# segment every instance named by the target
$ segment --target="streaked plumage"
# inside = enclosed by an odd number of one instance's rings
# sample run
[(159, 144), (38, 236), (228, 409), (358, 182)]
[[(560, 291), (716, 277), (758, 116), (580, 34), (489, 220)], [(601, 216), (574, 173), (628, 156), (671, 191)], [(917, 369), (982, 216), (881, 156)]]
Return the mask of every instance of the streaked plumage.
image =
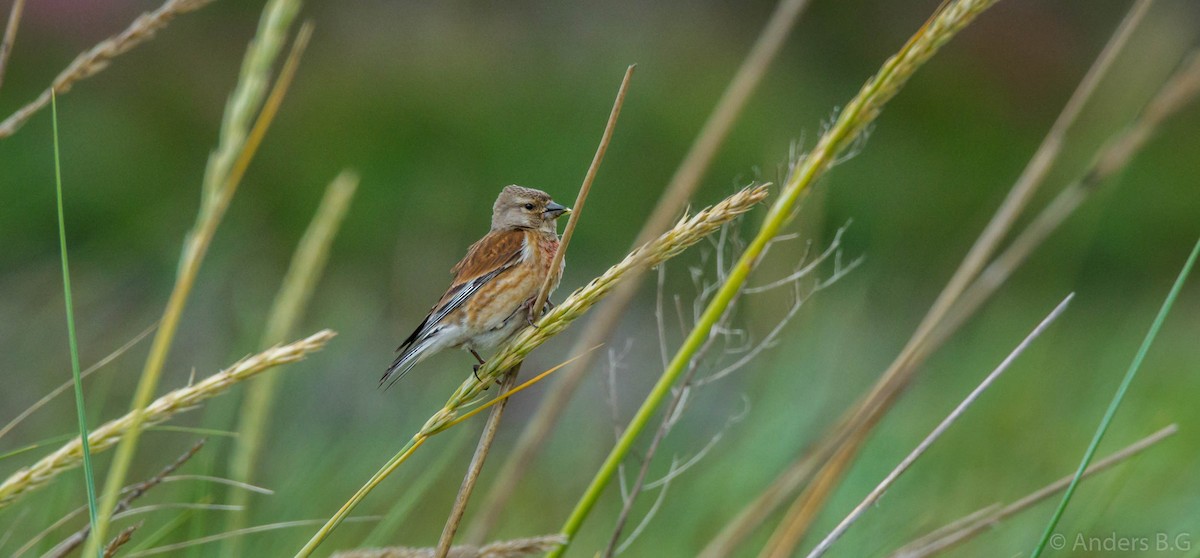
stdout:
[[(504, 188), (494, 204), (491, 231), (469, 248), (466, 256), (452, 268), (453, 281), (450, 287), (422, 322), (397, 349), (398, 355), (381, 379), (381, 385), (393, 383), (427, 357), (447, 348), (462, 348), (468, 350), (482, 363), (477, 351), (490, 349), (509, 338), (528, 323), (530, 306), (550, 271), (551, 262), (558, 245), (556, 219), (570, 209), (557, 204), (543, 191), (513, 185)], [(551, 291), (556, 288), (566, 260), (554, 274)]]

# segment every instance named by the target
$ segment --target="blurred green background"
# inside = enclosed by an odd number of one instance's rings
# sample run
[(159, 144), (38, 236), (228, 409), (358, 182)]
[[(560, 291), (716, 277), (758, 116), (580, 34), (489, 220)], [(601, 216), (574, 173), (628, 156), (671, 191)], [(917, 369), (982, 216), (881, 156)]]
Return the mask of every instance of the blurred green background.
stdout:
[[(357, 168), (363, 180), (300, 333), (330, 327), (340, 334), (326, 351), (286, 369), (257, 482), (277, 493), (252, 498), (250, 524), (329, 517), (437, 408), (470, 370), (466, 354), (438, 355), (386, 392), (376, 384), (394, 349), (446, 287), (449, 268), (485, 230), (495, 194), (510, 182), (540, 188), (569, 204), (587, 168), (625, 65), (638, 64), (629, 98), (574, 242), (558, 300), (620, 258), (775, 5), (771, 2), (365, 2), (309, 2), (301, 15), (317, 25), (298, 77), (219, 230), (188, 306), (159, 391), (175, 388), (256, 350), (272, 297), (326, 184), (343, 168)], [(790, 227), (821, 247), (851, 218), (842, 251), (863, 265), (809, 300), (778, 343), (738, 374), (700, 390), (655, 461), (653, 476), (725, 433), (699, 463), (672, 483), (657, 515), (626, 554), (633, 556), (691, 556), (865, 390), (893, 358), (1019, 173), (1072, 90), (1129, 5), (1126, 1), (1004, 0), (951, 42), (887, 107), (859, 154), (832, 171)], [(888, 471), (1067, 293), (1078, 293), (1070, 311), (835, 547), (836, 556), (877, 556), (984, 504), (1015, 499), (1072, 470), (1181, 263), (1200, 232), (1200, 108), (1191, 107), (1172, 120), (1122, 174), (1088, 202), (922, 370), (917, 382), (880, 426), (812, 533), (823, 535)], [(171, 287), (183, 236), (194, 220), (203, 169), (261, 4), (223, 1), (188, 15), (59, 99), (66, 217), (83, 366), (106, 355), (158, 319)], [(833, 113), (924, 20), (939, 1), (817, 0), (810, 7), (726, 142), (693, 202), (705, 206), (753, 180), (778, 181), (793, 140), (810, 146)], [(1138, 459), (1084, 484), (1058, 531), (1069, 536), (1188, 535), (1200, 549), (1199, 376), (1200, 289), (1191, 281), (1101, 448), (1102, 455), (1174, 421), (1180, 434)], [(70, 376), (58, 255), (49, 110), (0, 143), (0, 420), (5, 422)], [(1198, 37), (1200, 8), (1185, 0), (1162, 0), (1154, 6), (1080, 121), (1035, 208), (1081, 171), (1097, 147), (1132, 118)], [(613, 443), (605, 358), (601, 358), (499, 525), (500, 538), (555, 532)], [(74, 56), (159, 4), (145, 1), (30, 1), (0, 96), (5, 116), (37, 95)], [(453, 500), (481, 418), (431, 441), (355, 513), (383, 514), (410, 489), (433, 486), (387, 543), (432, 546)], [(661, 370), (649, 280), (607, 348), (626, 353), (615, 368), (618, 415), (626, 421)], [(84, 501), (81, 474), (74, 470), (0, 515), (1, 555)], [(144, 341), (86, 382), (92, 425), (125, 413), (149, 345)], [(1031, 549), (1052, 508), (1044, 504), (989, 531), (952, 556), (1011, 556)], [(74, 430), (70, 396), (60, 398), (0, 441), (0, 453)], [(189, 446), (195, 435), (152, 431), (144, 436), (131, 480), (150, 475)], [(163, 543), (220, 532), (224, 513), (165, 510), (146, 515), (148, 533), (184, 517)], [(481, 482), (486, 486), (544, 391), (544, 384), (514, 399)], [(775, 325), (788, 298), (779, 293), (748, 298), (735, 322), (758, 340)], [(572, 548), (581, 557), (603, 548), (621, 505), (612, 487)], [(294, 553), (316, 527), (300, 527), (247, 536), (244, 547), (256, 556)], [(232, 430), (240, 389), (171, 423)], [(146, 502), (223, 501), (226, 491), (204, 483), (172, 483), (149, 495)], [(703, 266), (704, 244), (667, 268), (666, 296), (694, 297), (688, 266)], [(778, 245), (750, 283), (779, 278), (798, 261), (806, 239)], [(218, 436), (183, 472), (223, 474), (231, 440)], [(563, 360), (582, 323), (534, 353), (525, 370), (542, 369)], [(371, 530), (370, 523), (344, 525), (323, 548), (353, 548)], [(0, 460), (4, 476), (51, 450), (52, 446)], [(753, 557), (770, 531), (762, 529), (743, 550)], [(650, 491), (636, 507), (635, 523), (658, 494)], [(761, 208), (742, 223), (747, 236), (761, 220)], [(678, 325), (667, 326), (672, 351), (682, 337)], [(216, 544), (188, 551), (197, 556), (218, 555)], [(111, 455), (97, 457), (101, 479)]]

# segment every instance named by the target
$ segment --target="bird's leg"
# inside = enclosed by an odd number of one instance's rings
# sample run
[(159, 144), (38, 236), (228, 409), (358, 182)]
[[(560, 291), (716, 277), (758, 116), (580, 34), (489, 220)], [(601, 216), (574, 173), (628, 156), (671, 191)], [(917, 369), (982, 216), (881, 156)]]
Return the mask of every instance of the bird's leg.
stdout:
[(482, 383), (482, 381), (478, 375), (478, 371), (485, 363), (484, 359), (472, 348), (468, 348), (468, 350), (477, 360), (479, 363), (473, 366), (473, 373), (475, 376), (476, 380)]
[(533, 299), (526, 301), (527, 311), (525, 314), (527, 324), (535, 329), (539, 328), (535, 322), (534, 305)]

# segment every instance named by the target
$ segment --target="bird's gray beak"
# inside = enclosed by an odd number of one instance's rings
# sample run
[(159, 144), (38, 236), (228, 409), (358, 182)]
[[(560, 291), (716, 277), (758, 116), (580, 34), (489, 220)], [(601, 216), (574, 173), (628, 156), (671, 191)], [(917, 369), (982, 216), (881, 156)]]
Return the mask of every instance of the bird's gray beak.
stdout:
[(570, 213), (571, 209), (552, 201), (545, 208), (544, 217), (550, 219), (555, 219), (564, 214)]

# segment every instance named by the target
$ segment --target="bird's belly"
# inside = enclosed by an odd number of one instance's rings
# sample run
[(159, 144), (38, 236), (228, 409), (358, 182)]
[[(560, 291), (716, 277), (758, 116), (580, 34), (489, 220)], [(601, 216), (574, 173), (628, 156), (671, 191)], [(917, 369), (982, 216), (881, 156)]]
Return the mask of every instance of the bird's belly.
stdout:
[(509, 338), (526, 323), (527, 302), (535, 296), (544, 278), (543, 274), (535, 273), (527, 267), (518, 266), (498, 276), (483, 287), (468, 301), (466, 311), (466, 321), (472, 334), (467, 342), (470, 346), (478, 348), (491, 348)]

